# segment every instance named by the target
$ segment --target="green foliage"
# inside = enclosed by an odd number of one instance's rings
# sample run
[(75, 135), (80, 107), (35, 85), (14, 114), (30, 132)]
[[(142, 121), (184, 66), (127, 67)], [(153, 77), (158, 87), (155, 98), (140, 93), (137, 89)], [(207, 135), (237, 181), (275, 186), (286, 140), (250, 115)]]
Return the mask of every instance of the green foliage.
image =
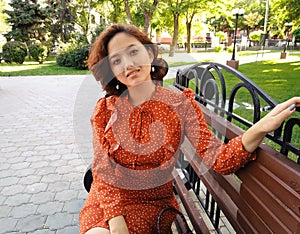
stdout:
[(233, 51), (233, 46), (228, 46), (227, 48), (227, 52), (230, 53), (234, 52)]
[(227, 39), (227, 34), (225, 32), (221, 31), (217, 32), (216, 31), (216, 36), (219, 37), (219, 41), (221, 42), (226, 39)]
[(221, 52), (222, 48), (222, 46), (220, 44), (218, 47), (217, 45), (214, 49), (214, 52)]
[(72, 67), (79, 70), (83, 70), (87, 69), (87, 62), (89, 51), (89, 46), (87, 45), (85, 46), (79, 46), (74, 49), (67, 51), (62, 52), (57, 56), (56, 61), (58, 65), (68, 67)]
[(34, 43), (28, 47), (30, 55), (35, 61), (39, 62), (39, 64), (42, 64), (48, 56), (49, 54), (49, 50), (47, 46), (41, 43)]
[(31, 39), (37, 39), (41, 41), (45, 41), (49, 35), (48, 27), (52, 20), (49, 14), (49, 8), (43, 8), (33, 0), (25, 0), (21, 1), (17, 0), (12, 0), (9, 4), (13, 10), (4, 10), (3, 12), (8, 15), (7, 21), (12, 27), (11, 31), (4, 36), (9, 40), (13, 39), (17, 41), (27, 42)]
[(262, 31), (260, 30), (258, 31), (254, 31), (249, 34), (249, 38), (253, 41), (259, 42), (260, 41), (260, 37), (262, 33)]
[(8, 41), (3, 47), (3, 57), (4, 61), (8, 63), (12, 63), (14, 62), (19, 64), (23, 64), (24, 61), (27, 54), (27, 49), (25, 44), (21, 42), (17, 41)]
[(300, 28), (299, 28), (295, 30), (294, 30), (292, 34), (293, 34), (293, 37), (294, 35), (296, 39), (300, 39)]

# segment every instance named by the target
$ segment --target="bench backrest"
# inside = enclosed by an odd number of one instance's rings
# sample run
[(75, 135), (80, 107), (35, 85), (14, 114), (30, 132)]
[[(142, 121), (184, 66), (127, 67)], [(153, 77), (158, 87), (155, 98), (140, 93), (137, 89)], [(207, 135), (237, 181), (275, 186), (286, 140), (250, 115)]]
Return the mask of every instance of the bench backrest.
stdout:
[[(257, 150), (257, 159), (239, 170), (235, 175), (223, 176), (211, 170), (204, 173), (198, 165), (202, 165), (201, 159), (194, 159), (189, 162), (190, 147), (188, 142), (183, 143), (181, 159), (179, 164), (185, 171), (191, 187), (209, 216), (216, 228), (220, 233), (220, 216), (222, 212), (237, 233), (300, 233), (300, 165), (295, 161), (299, 161), (299, 147), (290, 143), (293, 127), (300, 124), (299, 118), (294, 118), (282, 125), (278, 130), (266, 136), (282, 147), (280, 152), (263, 143)], [(257, 86), (239, 72), (224, 65), (213, 63), (200, 63), (188, 69), (178, 72), (174, 86), (181, 90), (194, 84), (195, 96), (201, 106), (207, 122), (219, 137), (225, 141), (242, 133), (247, 128), (260, 119), (263, 110), (274, 107), (276, 103)], [(253, 118), (252, 122), (235, 113), (235, 96), (242, 87), (248, 90), (253, 101), (251, 105)], [(225, 77), (225, 71), (241, 81), (233, 86), (230, 95), (226, 95), (227, 89)], [(285, 156), (291, 151), (297, 158), (291, 160)], [(201, 190), (202, 183), (207, 190)], [(288, 133), (289, 137), (281, 137)]]

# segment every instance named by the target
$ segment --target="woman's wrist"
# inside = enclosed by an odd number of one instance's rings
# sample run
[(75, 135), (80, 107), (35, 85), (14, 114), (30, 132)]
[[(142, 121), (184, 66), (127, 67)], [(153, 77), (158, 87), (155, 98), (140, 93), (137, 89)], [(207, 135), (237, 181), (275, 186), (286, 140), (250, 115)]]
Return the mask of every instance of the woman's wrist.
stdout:
[(265, 133), (263, 126), (261, 126), (261, 122), (259, 122), (255, 124), (244, 133), (242, 137), (242, 142), (244, 149), (250, 153), (253, 153), (262, 141), (267, 133), (266, 131)]

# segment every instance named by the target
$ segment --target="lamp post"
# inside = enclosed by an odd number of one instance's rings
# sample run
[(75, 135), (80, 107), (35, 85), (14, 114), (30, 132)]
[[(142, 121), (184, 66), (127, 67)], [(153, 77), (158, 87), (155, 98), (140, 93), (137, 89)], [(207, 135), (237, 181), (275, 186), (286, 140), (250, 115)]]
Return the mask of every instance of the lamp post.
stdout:
[(234, 38), (234, 44), (233, 49), (232, 60), (235, 60), (235, 53), (236, 41), (237, 31), (238, 21), (238, 17), (244, 15), (245, 11), (244, 9), (242, 9), (236, 8), (232, 10), (232, 13), (235, 17), (235, 23)]
[(232, 14), (235, 16), (235, 28), (234, 33), (233, 50), (232, 57), (231, 61), (227, 61), (227, 65), (228, 65), (236, 69), (238, 69), (238, 61), (235, 60), (236, 43), (237, 29), (238, 24), (238, 20), (239, 16), (240, 16), (244, 15), (245, 11), (244, 9), (236, 8), (232, 10)]

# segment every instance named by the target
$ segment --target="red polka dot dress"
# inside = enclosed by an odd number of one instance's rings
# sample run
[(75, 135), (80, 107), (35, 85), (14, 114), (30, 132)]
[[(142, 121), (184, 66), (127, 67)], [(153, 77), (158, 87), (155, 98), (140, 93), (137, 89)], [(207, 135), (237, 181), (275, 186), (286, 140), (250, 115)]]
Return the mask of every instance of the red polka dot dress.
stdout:
[[(186, 89), (182, 92), (172, 91), (157, 85), (151, 99), (136, 107), (132, 106), (128, 100), (128, 95), (123, 95), (119, 97), (113, 96), (106, 98), (101, 98), (96, 105), (91, 121), (93, 130), (94, 159), (92, 168), (93, 176), (93, 182), (84, 206), (80, 213), (80, 234), (84, 234), (88, 230), (95, 227), (101, 227), (109, 229), (108, 220), (123, 214), (130, 233), (139, 234), (152, 234), (158, 232), (157, 221), (160, 213), (164, 208), (172, 206), (178, 209), (178, 204), (173, 193), (172, 180), (172, 174), (179, 151), (180, 145), (186, 137), (190, 142), (197, 152), (197, 156), (202, 157), (206, 165), (219, 173), (226, 174), (232, 173), (247, 162), (255, 159), (255, 155), (244, 150), (240, 136), (230, 140), (228, 144), (224, 144), (215, 137), (208, 127), (205, 121), (199, 105), (194, 99), (194, 92), (190, 89)], [(162, 233), (169, 233), (176, 214), (167, 211), (162, 217)]]

